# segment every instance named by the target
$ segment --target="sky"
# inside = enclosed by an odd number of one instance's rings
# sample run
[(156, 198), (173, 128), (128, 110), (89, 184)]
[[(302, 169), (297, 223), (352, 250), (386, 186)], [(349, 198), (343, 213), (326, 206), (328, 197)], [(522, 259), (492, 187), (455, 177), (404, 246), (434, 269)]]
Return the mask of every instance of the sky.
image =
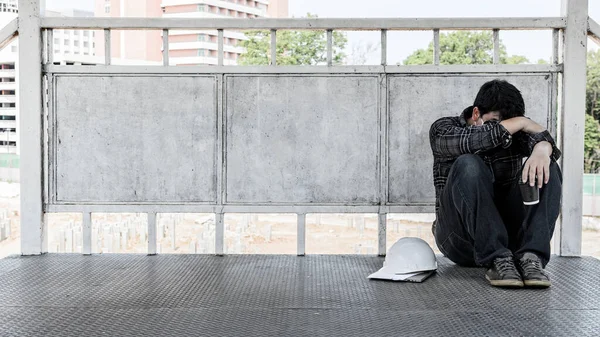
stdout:
[[(543, 17), (560, 16), (561, 0), (505, 0), (499, 1), (481, 0), (319, 0), (289, 0), (290, 16), (301, 17), (308, 13), (315, 14), (323, 18), (333, 18), (348, 17), (352, 18), (427, 17)], [(550, 60), (552, 42), (551, 31), (500, 31), (500, 38), (506, 46), (509, 55), (523, 55), (533, 62), (539, 59)], [(432, 32), (388, 32), (388, 64), (394, 64), (403, 60), (415, 50), (421, 48), (426, 48), (432, 39)], [(348, 55), (353, 47), (364, 48), (370, 44), (377, 48), (380, 40), (379, 32), (348, 32)], [(73, 8), (93, 11), (95, 0), (46, 0), (46, 8), (51, 9), (66, 9)], [(589, 0), (589, 15), (600, 22), (600, 0)], [(367, 64), (379, 64), (379, 52), (376, 48), (368, 57)], [(594, 42), (588, 41), (589, 47), (596, 49)], [(143, 0), (128, 0), (132, 1), (145, 1)]]

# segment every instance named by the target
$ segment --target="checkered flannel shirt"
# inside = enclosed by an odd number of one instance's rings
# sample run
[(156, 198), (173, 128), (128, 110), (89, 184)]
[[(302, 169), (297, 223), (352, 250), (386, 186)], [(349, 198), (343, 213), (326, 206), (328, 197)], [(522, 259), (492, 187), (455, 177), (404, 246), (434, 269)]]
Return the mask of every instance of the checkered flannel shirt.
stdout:
[(433, 173), (436, 196), (436, 213), (439, 207), (439, 198), (445, 186), (452, 165), (459, 156), (465, 154), (478, 154), (490, 168), (496, 184), (505, 185), (515, 182), (521, 170), (522, 158), (530, 155), (535, 145), (542, 141), (547, 141), (552, 145), (553, 151), (550, 159), (557, 161), (561, 155), (561, 151), (557, 148), (554, 140), (548, 131), (535, 134), (530, 134), (523, 132), (519, 132), (512, 135), (497, 120), (491, 120), (480, 126), (468, 125), (463, 115), (456, 117), (446, 117), (439, 119), (433, 123), (430, 129), (430, 144), (434, 155)]

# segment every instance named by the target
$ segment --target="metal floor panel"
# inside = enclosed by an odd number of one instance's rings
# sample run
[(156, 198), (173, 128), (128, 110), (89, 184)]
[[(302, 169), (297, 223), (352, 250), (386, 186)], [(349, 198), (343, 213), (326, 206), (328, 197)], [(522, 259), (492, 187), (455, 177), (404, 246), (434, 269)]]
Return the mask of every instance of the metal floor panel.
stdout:
[(484, 270), (457, 267), (442, 257), (437, 275), (420, 284), (367, 280), (367, 275), (381, 267), (384, 258), (361, 256), (274, 256), (240, 255), (236, 256), (180, 255), (139, 256), (133, 255), (47, 255), (38, 257), (17, 257), (0, 260), (0, 336), (324, 336), (600, 336), (600, 260), (589, 258), (553, 258), (548, 267), (553, 283), (550, 289), (505, 290), (489, 286), (484, 279)]

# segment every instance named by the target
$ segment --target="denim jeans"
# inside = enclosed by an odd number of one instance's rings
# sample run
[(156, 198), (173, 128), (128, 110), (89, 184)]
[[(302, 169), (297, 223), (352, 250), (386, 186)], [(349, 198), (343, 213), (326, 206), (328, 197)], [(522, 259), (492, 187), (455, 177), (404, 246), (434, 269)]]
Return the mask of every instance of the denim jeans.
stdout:
[(492, 171), (478, 155), (461, 155), (452, 166), (448, 179), (440, 197), (440, 205), (438, 210), (435, 231), (436, 242), (441, 252), (452, 261), (462, 266), (489, 266), (495, 258), (511, 255), (519, 257), (526, 252), (532, 252), (538, 255), (545, 267), (550, 257), (550, 243), (559, 213), (562, 189), (562, 174), (556, 162), (550, 163), (550, 180), (540, 190), (540, 201), (537, 205), (527, 206), (523, 204), (517, 180), (512, 184), (502, 186), (494, 182)]

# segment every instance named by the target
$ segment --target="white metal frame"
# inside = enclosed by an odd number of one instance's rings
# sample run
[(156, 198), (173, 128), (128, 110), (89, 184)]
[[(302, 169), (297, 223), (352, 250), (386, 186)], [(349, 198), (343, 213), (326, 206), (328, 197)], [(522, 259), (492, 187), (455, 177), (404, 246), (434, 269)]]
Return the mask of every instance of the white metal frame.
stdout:
[[(216, 254), (224, 254), (224, 213), (296, 213), (298, 217), (298, 255), (305, 254), (305, 222), (307, 213), (379, 213), (379, 255), (385, 254), (387, 213), (432, 211), (432, 205), (223, 205), (222, 195), (217, 197), (217, 205), (180, 204), (92, 205), (54, 204), (43, 205), (44, 167), (43, 120), (45, 102), (40, 79), (60, 74), (214, 74), (222, 84), (226, 74), (360, 74), (364, 75), (411, 74), (500, 74), (549, 73), (563, 78), (557, 85), (557, 90), (563, 93), (560, 97), (561, 127), (559, 134), (570, 137), (560, 137), (563, 149), (564, 193), (561, 218), (559, 251), (561, 255), (575, 256), (580, 254), (581, 247), (583, 135), (585, 107), (585, 46), (588, 29), (593, 38), (600, 36), (600, 26), (587, 17), (587, 0), (563, 0), (563, 17), (539, 18), (428, 18), (411, 19), (401, 18), (379, 19), (244, 19), (126, 18), (54, 18), (40, 17), (40, 0), (19, 0), (19, 19), (0, 31), (0, 40), (9, 40), (18, 32), (20, 36), (20, 70), (21, 142), (22, 146), (21, 177), (22, 253), (27, 256), (46, 252), (44, 212), (80, 212), (84, 214), (84, 254), (91, 254), (91, 213), (96, 212), (148, 212), (148, 254), (156, 254), (156, 215), (162, 212), (207, 212), (216, 214)], [(252, 67), (223, 66), (223, 42), (224, 30), (255, 29), (270, 30), (272, 48), (276, 44), (277, 29), (318, 29), (327, 31), (327, 65), (306, 67), (276, 66), (275, 47), (272, 51), (270, 66)], [(103, 29), (105, 33), (105, 65), (91, 67), (53, 65), (50, 57), (42, 61), (42, 31), (51, 37), (53, 29)], [(494, 65), (439, 65), (439, 30), (476, 29), (492, 30), (494, 38)], [(528, 29), (553, 29), (553, 62), (549, 65), (499, 65), (499, 30), (523, 30)], [(111, 66), (111, 33), (113, 29), (163, 30), (163, 66)], [(173, 29), (215, 29), (218, 33), (218, 67), (170, 67), (168, 51), (169, 31)], [(381, 32), (382, 57), (380, 66), (332, 66), (332, 34), (333, 30), (369, 30)], [(388, 30), (429, 30), (433, 31), (434, 49), (433, 65), (421, 66), (387, 66), (387, 34)], [(223, 127), (223, 105), (219, 103), (219, 128)], [(222, 139), (219, 139), (217, 152), (222, 153)], [(218, 172), (223, 173), (222, 161), (218, 160)], [(219, 102), (223, 102), (223, 90), (219, 89)], [(386, 173), (387, 165), (382, 165), (382, 176)], [(388, 136), (382, 131), (382, 141)], [(384, 189), (382, 200), (387, 200)]]

